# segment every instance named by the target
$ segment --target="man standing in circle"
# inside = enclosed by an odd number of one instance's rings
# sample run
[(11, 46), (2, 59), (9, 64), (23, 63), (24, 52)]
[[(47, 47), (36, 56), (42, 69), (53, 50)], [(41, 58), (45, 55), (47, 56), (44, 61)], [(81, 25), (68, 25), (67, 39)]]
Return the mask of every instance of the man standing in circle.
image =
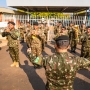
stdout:
[[(34, 63), (37, 64), (41, 65), (41, 66), (45, 67), (46, 75), (47, 79), (46, 90), (74, 90), (73, 87), (74, 78), (75, 78), (77, 70), (84, 68), (88, 69), (87, 68), (89, 67), (90, 63), (90, 61), (87, 59), (73, 56), (69, 56), (67, 51), (69, 44), (69, 37), (65, 35), (61, 35), (63, 36), (59, 36), (55, 41), (55, 47), (57, 51), (57, 52), (54, 53), (56, 54), (52, 54), (54, 55), (43, 57), (42, 55), (42, 62), (40, 57), (39, 59), (39, 57), (35, 59)], [(27, 50), (28, 54), (33, 59), (33, 55), (30, 50)]]

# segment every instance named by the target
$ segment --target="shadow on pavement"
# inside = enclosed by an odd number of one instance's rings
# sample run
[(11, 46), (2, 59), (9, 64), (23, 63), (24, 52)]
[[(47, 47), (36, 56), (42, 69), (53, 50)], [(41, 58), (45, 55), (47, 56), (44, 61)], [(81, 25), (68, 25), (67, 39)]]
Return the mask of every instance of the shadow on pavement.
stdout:
[(51, 46), (47, 44), (46, 47), (50, 49), (52, 53), (55, 53), (55, 49)]
[(77, 48), (79, 47), (75, 48), (81, 51), (81, 48)]
[(80, 52), (79, 54), (76, 50), (75, 54), (73, 51), (72, 53), (70, 49), (68, 49), (68, 52), (72, 54), (72, 55), (79, 56), (80, 56)]
[(50, 44), (55, 45), (55, 41), (51, 41)]
[(27, 58), (27, 47), (26, 43), (19, 43), (22, 45), (21, 52), (25, 54)]
[(73, 84), (74, 90), (90, 90), (90, 83), (88, 83), (76, 77), (74, 81), (74, 86)]
[(44, 50), (42, 53), (43, 57), (44, 56), (48, 55)]
[(23, 69), (23, 70), (26, 74), (28, 78), (28, 79), (32, 86), (34, 90), (45, 90), (45, 85), (43, 81), (36, 72), (33, 66), (29, 66), (28, 63), (28, 61), (26, 60), (24, 61), (25, 65), (21, 65), (20, 63), (20, 68)]

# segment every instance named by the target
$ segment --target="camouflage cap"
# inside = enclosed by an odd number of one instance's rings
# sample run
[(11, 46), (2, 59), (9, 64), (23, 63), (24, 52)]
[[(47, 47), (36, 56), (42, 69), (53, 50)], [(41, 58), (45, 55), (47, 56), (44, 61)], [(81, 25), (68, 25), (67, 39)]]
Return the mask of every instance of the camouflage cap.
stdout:
[(66, 35), (61, 35), (63, 36), (59, 36), (58, 39), (57, 37), (55, 41), (64, 40), (65, 40), (69, 41), (69, 37)]

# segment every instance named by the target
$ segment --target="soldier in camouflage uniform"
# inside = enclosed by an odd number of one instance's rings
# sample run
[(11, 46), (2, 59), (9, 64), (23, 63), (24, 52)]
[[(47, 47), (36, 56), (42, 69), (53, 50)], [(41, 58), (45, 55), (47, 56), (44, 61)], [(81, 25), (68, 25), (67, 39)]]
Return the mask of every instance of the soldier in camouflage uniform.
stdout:
[(62, 22), (60, 20), (55, 27), (54, 25), (54, 33), (55, 35), (60, 32), (61, 32)]
[(78, 33), (75, 25), (69, 30), (69, 36), (71, 49), (72, 50), (70, 51), (75, 53), (76, 48), (77, 44), (78, 37)]
[(41, 23), (41, 27), (39, 29), (40, 32), (39, 35), (41, 37), (42, 47), (43, 52), (45, 48), (46, 37), (44, 33), (45, 33), (45, 29), (46, 29), (43, 23)]
[(62, 32), (57, 33), (54, 39), (54, 40), (58, 37), (62, 35), (67, 35), (68, 37), (68, 29), (67, 31), (65, 26), (62, 26), (61, 31)]
[[(34, 56), (34, 58), (39, 57), (41, 56), (42, 50), (42, 46), (41, 37), (39, 36), (41, 32), (42, 31), (39, 31), (38, 23), (36, 22), (34, 22), (33, 25), (34, 28), (31, 32), (31, 48), (28, 49), (32, 49), (31, 50)], [(31, 59), (32, 64), (33, 63), (33, 59)], [(36, 65), (35, 68), (37, 67)]]
[(45, 28), (44, 33), (46, 37), (46, 44), (47, 42), (48, 34), (49, 28), (47, 23), (45, 23)]
[[(46, 90), (74, 90), (73, 88), (73, 84), (76, 74), (77, 70), (84, 68), (86, 68), (87, 69), (90, 65), (90, 61), (84, 58), (77, 57), (73, 56), (69, 56), (67, 51), (69, 44), (69, 37), (65, 35), (61, 35), (63, 36), (59, 36), (56, 40), (55, 42), (56, 42), (55, 46), (57, 50), (58, 51), (54, 54), (50, 56), (47, 56), (40, 58), (39, 57), (35, 59), (36, 58), (33, 58), (33, 55), (30, 50), (27, 50), (29, 57), (32, 57), (31, 59), (34, 59), (35, 64), (38, 64), (44, 66), (46, 71), (47, 82), (46, 86)], [(40, 64), (39, 62), (40, 60)]]
[(24, 41), (24, 36), (25, 26), (23, 22), (22, 21), (19, 27), (20, 33), (20, 38), (22, 44)]
[(25, 35), (25, 40), (28, 48), (32, 47), (31, 46), (31, 35), (30, 35), (32, 27), (29, 22), (26, 23), (27, 25), (25, 29), (26, 34)]
[(5, 37), (6, 36), (8, 41), (9, 51), (11, 57), (13, 62), (13, 64), (11, 64), (11, 68), (12, 67), (14, 66), (19, 67), (19, 53), (18, 40), (17, 40), (19, 36), (19, 31), (14, 28), (15, 23), (14, 22), (10, 22), (8, 23), (9, 25), (9, 29), (5, 30), (6, 31), (2, 33), (2, 36)]
[(81, 48), (81, 57), (85, 57), (86, 58), (90, 57), (90, 26), (88, 26), (86, 31), (88, 31), (82, 35), (81, 38), (82, 45)]
[(81, 35), (85, 33), (86, 31), (86, 26), (83, 22), (83, 24), (81, 24), (80, 31), (81, 31)]

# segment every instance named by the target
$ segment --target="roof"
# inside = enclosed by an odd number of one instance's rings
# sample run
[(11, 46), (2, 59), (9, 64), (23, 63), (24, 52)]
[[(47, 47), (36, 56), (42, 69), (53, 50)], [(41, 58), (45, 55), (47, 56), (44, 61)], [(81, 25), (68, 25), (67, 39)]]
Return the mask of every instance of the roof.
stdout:
[(0, 7), (0, 13), (4, 13), (13, 14), (25, 14), (27, 13), (16, 11), (18, 10), (13, 10), (9, 8)]
[(7, 8), (0, 7), (0, 12), (5, 13), (9, 13), (13, 14), (16, 13), (12, 10)]
[(12, 7), (15, 8), (27, 11), (34, 12), (47, 12), (45, 11), (50, 12), (71, 12), (69, 13), (73, 12), (76, 12), (88, 9), (90, 6), (90, 0), (21, 0), (23, 1), (19, 0), (13, 0), (13, 3), (12, 0), (7, 0), (7, 5)]
[(31, 7), (32, 6), (13, 6), (11, 7), (15, 8), (26, 11), (31, 12), (67, 12), (65, 13), (69, 12), (67, 13), (78, 12), (83, 11), (88, 9), (88, 7), (60, 7), (46, 6), (41, 6), (43, 7), (39, 6), (40, 7), (35, 6)]

